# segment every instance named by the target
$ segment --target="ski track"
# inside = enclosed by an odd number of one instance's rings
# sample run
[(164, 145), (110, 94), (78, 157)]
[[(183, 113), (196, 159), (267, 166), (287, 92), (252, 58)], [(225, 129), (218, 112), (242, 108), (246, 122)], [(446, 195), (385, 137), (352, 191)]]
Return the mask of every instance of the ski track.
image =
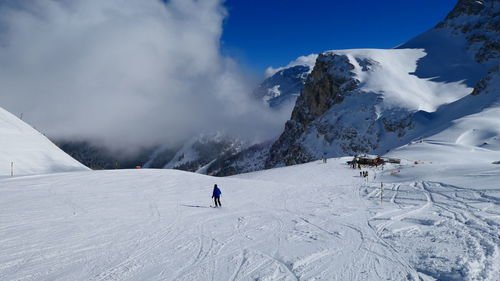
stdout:
[[(211, 177), (192, 179), (185, 175), (153, 173), (132, 184), (125, 184), (134, 178), (125, 173), (123, 179), (110, 172), (46, 176), (40, 179), (1, 180), (0, 186), (0, 280), (7, 280), (324, 280), (494, 280), (499, 274), (499, 189), (472, 189), (425, 180), (385, 183), (382, 202), (380, 198), (380, 183), (372, 180), (382, 178), (381, 171), (369, 170), (374, 179), (367, 180), (355, 175), (359, 172), (333, 162), (338, 172), (321, 179), (309, 171), (304, 175), (292, 170), (281, 184), (264, 173), (254, 179), (237, 178), (217, 179), (222, 187), (238, 185), (235, 189), (224, 188), (223, 209), (214, 209), (202, 204), (210, 190)], [(83, 181), (82, 190), (69, 187), (74, 181)], [(180, 185), (192, 188), (180, 194), (173, 189)], [(312, 183), (301, 189), (302, 183), (293, 184), (299, 180)], [(332, 169), (314, 164), (314, 169)], [(19, 211), (18, 204), (25, 204), (26, 208)]]
[[(469, 189), (441, 183), (428, 181), (419, 181), (395, 184), (392, 189), (393, 194), (385, 197), (381, 207), (383, 211), (376, 212), (369, 222), (378, 236), (386, 241), (396, 248), (402, 248), (406, 244), (411, 243), (411, 247), (406, 251), (405, 256), (421, 274), (421, 277), (429, 277), (441, 280), (498, 280), (500, 264), (499, 256), (500, 232), (498, 221), (489, 220), (488, 215), (498, 216), (498, 209), (493, 213), (487, 208), (481, 208), (474, 205), (481, 204), (490, 204), (498, 207), (498, 201), (495, 196), (485, 196), (485, 192), (498, 193), (499, 189), (479, 190)], [(380, 188), (376, 185), (361, 187), (369, 193), (365, 196), (374, 203), (376, 199), (369, 195)], [(447, 252), (440, 248), (439, 244), (449, 244), (454, 240), (458, 240), (455, 249)], [(427, 266), (433, 264), (434, 268)]]

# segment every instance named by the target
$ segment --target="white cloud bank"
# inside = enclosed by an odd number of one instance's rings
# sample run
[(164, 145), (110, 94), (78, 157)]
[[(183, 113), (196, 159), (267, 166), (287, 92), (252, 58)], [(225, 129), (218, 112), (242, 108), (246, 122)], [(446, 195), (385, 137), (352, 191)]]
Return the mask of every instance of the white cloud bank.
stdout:
[(25, 119), (53, 138), (80, 138), (93, 139), (115, 146), (148, 146), (158, 144), (175, 144), (199, 132), (218, 130), (253, 138), (265, 138), (279, 133), (288, 115), (266, 112), (248, 97), (251, 89), (233, 60), (221, 55), (219, 45), (223, 22), (226, 12), (220, 0), (172, 0), (165, 3), (159, 0), (5, 0), (0, 3), (0, 105), (15, 114), (24, 113)]

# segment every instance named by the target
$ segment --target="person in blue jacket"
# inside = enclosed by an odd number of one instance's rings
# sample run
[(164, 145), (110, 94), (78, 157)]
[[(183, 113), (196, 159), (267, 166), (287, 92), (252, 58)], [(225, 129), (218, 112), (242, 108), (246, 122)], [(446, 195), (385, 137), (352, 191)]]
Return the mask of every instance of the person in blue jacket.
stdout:
[(221, 207), (220, 197), (221, 193), (221, 191), (218, 187), (216, 183), (214, 186), (212, 198), (213, 198), (215, 203), (215, 207)]

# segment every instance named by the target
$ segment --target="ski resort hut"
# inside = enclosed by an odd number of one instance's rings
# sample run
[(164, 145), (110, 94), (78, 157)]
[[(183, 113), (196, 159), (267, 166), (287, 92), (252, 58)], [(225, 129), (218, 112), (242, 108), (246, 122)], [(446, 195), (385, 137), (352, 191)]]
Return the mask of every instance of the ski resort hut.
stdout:
[(368, 156), (364, 155), (366, 156), (355, 156), (353, 160), (348, 162), (348, 164), (353, 165), (376, 166), (377, 166), (385, 164), (385, 161), (380, 156), (372, 157)]

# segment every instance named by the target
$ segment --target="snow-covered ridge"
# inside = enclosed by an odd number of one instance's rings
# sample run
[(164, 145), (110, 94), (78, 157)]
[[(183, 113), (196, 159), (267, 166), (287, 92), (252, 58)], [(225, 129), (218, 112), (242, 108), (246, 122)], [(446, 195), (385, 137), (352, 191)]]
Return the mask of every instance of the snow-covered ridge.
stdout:
[(311, 73), (318, 55), (316, 54), (312, 54), (307, 56), (302, 56), (289, 63), (287, 66), (275, 68), (270, 67), (266, 70), (265, 75), (266, 79), (255, 89), (253, 94), (257, 99), (262, 100), (265, 105), (273, 109), (281, 109), (285, 108), (291, 112), (291, 110), (296, 100), (303, 88), (308, 75)]
[(318, 56), (318, 54), (309, 54), (311, 55), (301, 56), (290, 62), (285, 66), (281, 67), (274, 68), (272, 67), (268, 67), (264, 73), (266, 78), (268, 78), (274, 75), (278, 72), (285, 69), (297, 66), (306, 66), (310, 67), (310, 69), (309, 74), (312, 69)]
[[(359, 88), (361, 92), (377, 94), (383, 101), (377, 109), (379, 114), (387, 109), (396, 108), (402, 108), (412, 111), (422, 110), (428, 112), (433, 112), (440, 106), (457, 100), (471, 93), (473, 89), (460, 82), (452, 82), (446, 83), (435, 82), (430, 79), (422, 79), (410, 73), (416, 72), (418, 61), (427, 55), (423, 49), (353, 49), (351, 50), (337, 50), (324, 52), (321, 58), (324, 60), (330, 60), (336, 56), (346, 56), (350, 64), (354, 67), (351, 71), (355, 74), (353, 78), (359, 81)], [(330, 73), (334, 75), (338, 76), (342, 73)]]
[(88, 169), (65, 153), (56, 146), (42, 134), (4, 109), (0, 108), (0, 177), (11, 175), (11, 163), (13, 163), (14, 175), (24, 175), (74, 171), (83, 171)]
[(253, 94), (257, 99), (262, 100), (265, 105), (273, 109), (289, 108), (290, 113), (296, 100), (303, 88), (307, 77), (312, 70), (312, 66), (304, 65), (296, 65), (280, 70), (270, 77), (266, 79), (255, 89)]

